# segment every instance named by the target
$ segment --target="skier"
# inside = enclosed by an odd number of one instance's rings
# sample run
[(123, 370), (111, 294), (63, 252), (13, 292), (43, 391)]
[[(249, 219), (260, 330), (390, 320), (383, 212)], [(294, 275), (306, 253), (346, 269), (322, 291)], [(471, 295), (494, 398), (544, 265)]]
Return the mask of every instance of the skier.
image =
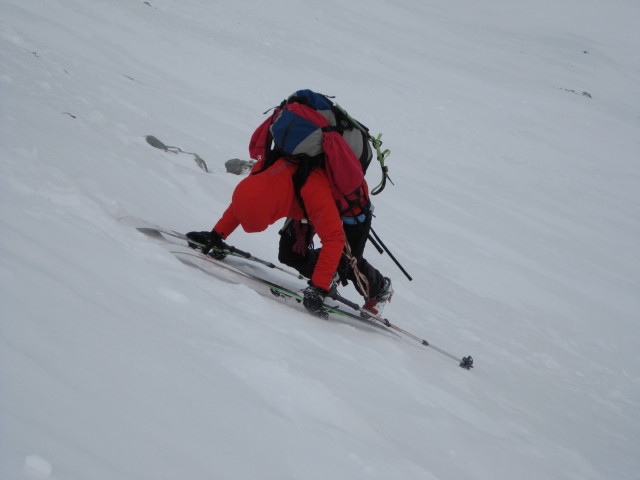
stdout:
[[(270, 225), (283, 218), (288, 218), (280, 231), (279, 260), (309, 279), (308, 285), (303, 292), (303, 304), (310, 313), (319, 316), (326, 316), (322, 308), (325, 298), (329, 293), (335, 280), (339, 280), (345, 285), (349, 279), (366, 301), (362, 307), (376, 314), (380, 312), (393, 293), (390, 279), (384, 276), (362, 257), (371, 225), (372, 213), (367, 193), (365, 203), (354, 210), (350, 216), (340, 216), (325, 169), (311, 164), (302, 164), (284, 156), (264, 170), (258, 164), (249, 176), (241, 181), (234, 190), (231, 203), (211, 231), (190, 232), (186, 235), (194, 241), (204, 245), (203, 252), (219, 259), (224, 258), (225, 240), (239, 225), (248, 233), (263, 231)], [(312, 240), (316, 233), (323, 247), (314, 250)], [(293, 184), (304, 178), (302, 186), (297, 190)]]

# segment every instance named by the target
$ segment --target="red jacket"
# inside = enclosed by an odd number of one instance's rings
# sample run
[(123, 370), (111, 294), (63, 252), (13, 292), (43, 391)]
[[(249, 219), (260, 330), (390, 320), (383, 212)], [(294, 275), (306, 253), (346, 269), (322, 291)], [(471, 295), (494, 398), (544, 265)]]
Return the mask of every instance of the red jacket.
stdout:
[[(282, 218), (289, 217), (301, 221), (304, 217), (304, 213), (295, 196), (292, 175), (297, 167), (281, 158), (265, 171), (250, 175), (239, 183), (233, 192), (232, 201), (220, 220), (214, 225), (214, 230), (226, 238), (240, 225), (248, 233), (263, 231), (270, 225)], [(335, 203), (327, 175), (324, 169), (314, 169), (300, 191), (308, 216), (308, 220), (313, 226), (322, 244), (322, 249), (311, 279), (314, 284), (328, 291), (333, 277), (336, 271), (345, 243), (342, 221)]]

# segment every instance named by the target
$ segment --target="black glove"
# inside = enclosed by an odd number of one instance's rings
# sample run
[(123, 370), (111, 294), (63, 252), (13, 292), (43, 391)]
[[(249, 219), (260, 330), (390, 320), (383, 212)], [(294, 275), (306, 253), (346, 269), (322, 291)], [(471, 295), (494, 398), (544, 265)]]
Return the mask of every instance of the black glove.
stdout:
[(328, 314), (324, 309), (323, 311), (324, 300), (328, 292), (321, 288), (316, 286), (309, 281), (309, 285), (303, 292), (303, 305), (313, 315), (323, 318), (328, 318)]
[(188, 242), (190, 247), (196, 249), (200, 249), (204, 254), (208, 254), (215, 259), (220, 260), (224, 259), (227, 254), (223, 251), (228, 248), (222, 239), (222, 236), (214, 230), (210, 231), (190, 232), (185, 235), (195, 243)]

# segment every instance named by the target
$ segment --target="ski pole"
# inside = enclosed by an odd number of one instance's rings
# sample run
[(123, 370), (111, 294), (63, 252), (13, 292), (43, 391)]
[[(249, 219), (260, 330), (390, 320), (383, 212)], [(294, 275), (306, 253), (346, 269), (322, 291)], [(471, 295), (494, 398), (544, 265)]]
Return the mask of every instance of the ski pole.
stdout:
[(368, 238), (370, 242), (375, 248), (379, 253), (379, 254), (383, 254), (384, 252), (383, 248), (377, 243), (374, 237), (370, 234), (369, 233)]
[[(296, 274), (273, 263), (254, 256), (250, 253), (239, 249), (233, 246), (227, 245), (225, 242), (225, 249), (221, 251), (226, 250), (233, 254), (241, 257), (255, 262), (263, 265), (269, 268), (276, 269), (281, 271), (298, 279), (305, 279), (301, 274)], [(189, 242), (196, 244), (202, 247), (205, 246), (189, 239)], [(213, 247), (216, 250), (220, 251), (220, 249)]]
[(368, 316), (368, 317), (381, 323), (387, 327), (397, 331), (425, 346), (429, 347), (442, 354), (458, 362), (460, 367), (469, 370), (473, 367), (473, 358), (470, 356), (460, 358), (428, 342), (427, 340), (420, 338), (413, 334), (393, 324), (388, 320), (379, 315), (369, 311), (361, 307), (357, 304), (341, 296), (336, 289), (332, 289), (328, 296), (333, 299), (345, 304), (355, 310)]
[[(376, 240), (381, 245), (390, 257), (399, 268), (406, 277), (411, 281), (413, 280), (412, 278), (404, 268), (395, 257), (389, 250), (372, 228), (370, 230), (373, 237), (370, 236), (369, 238), (374, 244)], [(372, 238), (375, 237), (375, 240)], [(380, 249), (377, 250), (380, 251)]]
[(269, 268), (276, 269), (295, 277), (298, 279), (303, 279), (304, 277), (300, 274), (296, 274), (277, 265), (272, 262), (264, 260), (253, 255), (247, 252), (240, 250), (233, 246), (227, 246), (230, 253), (236, 254), (242, 257), (247, 259), (261, 264)]

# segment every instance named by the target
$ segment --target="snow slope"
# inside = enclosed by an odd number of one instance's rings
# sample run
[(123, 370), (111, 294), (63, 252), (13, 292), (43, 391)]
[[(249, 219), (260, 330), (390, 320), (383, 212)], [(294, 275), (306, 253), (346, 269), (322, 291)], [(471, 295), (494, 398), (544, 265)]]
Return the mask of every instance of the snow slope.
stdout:
[[(640, 56), (640, 5), (633, 0), (485, 1), (380, 0), (340, 2), (153, 0), (148, 2), (119, 0), (0, 1), (0, 479), (174, 479), (178, 478), (271, 479), (631, 479), (639, 476), (640, 330)], [(222, 212), (239, 177), (225, 173), (224, 160), (246, 156), (247, 140), (268, 109), (300, 87), (328, 93), (376, 132), (383, 131), (394, 183), (377, 199), (375, 229), (415, 279), (409, 283), (388, 259), (369, 248), (367, 257), (394, 280), (396, 295), (387, 312), (394, 323), (458, 355), (473, 354), (477, 367), (469, 373), (447, 358), (409, 341), (303, 315), (240, 285), (222, 282), (178, 262), (157, 243), (116, 221), (122, 215), (136, 215), (177, 230), (209, 229)], [(258, 256), (275, 259), (278, 225), (260, 234), (235, 233), (230, 240)], [(191, 157), (154, 150), (143, 140), (149, 134), (205, 158), (212, 173), (200, 171)]]

